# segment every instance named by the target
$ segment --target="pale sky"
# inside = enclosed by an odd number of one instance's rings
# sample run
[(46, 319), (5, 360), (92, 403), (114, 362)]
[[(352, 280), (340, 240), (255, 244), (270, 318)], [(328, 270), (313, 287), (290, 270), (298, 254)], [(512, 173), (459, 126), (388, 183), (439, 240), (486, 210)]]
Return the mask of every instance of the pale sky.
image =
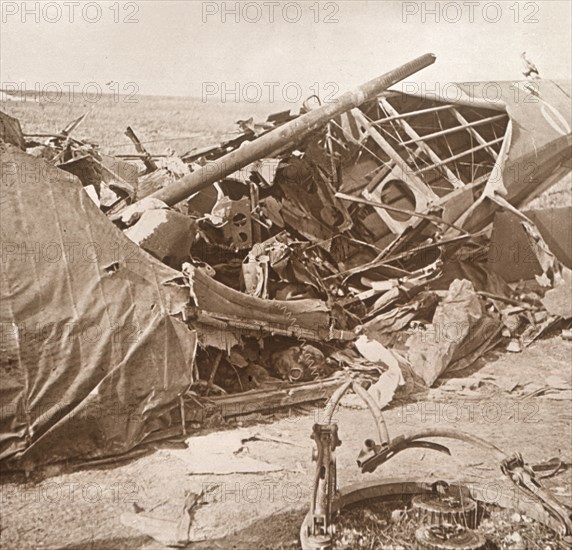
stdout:
[(105, 84), (121, 89), (135, 82), (140, 94), (185, 95), (200, 96), (209, 81), (209, 91), (231, 89), (238, 83), (240, 94), (256, 95), (255, 82), (267, 97), (271, 88), (263, 83), (275, 82), (279, 94), (290, 81), (298, 84), (308, 96), (314, 82), (322, 96), (338, 88), (341, 93), (421, 54), (431, 52), (437, 54), (437, 63), (419, 74), (418, 79), (430, 82), (468, 81), (521, 78), (520, 53), (525, 50), (544, 77), (571, 79), (572, 3), (568, 0), (473, 2), (462, 1), (416, 2), (382, 0), (329, 2), (304, 1), (284, 2), (240, 2), (238, 14), (231, 13), (237, 2), (170, 1), (33, 2), (0, 0), (2, 11), (0, 35), (0, 87), (16, 82), (30, 89), (53, 82), (63, 86), (65, 82), (96, 83), (105, 90)]

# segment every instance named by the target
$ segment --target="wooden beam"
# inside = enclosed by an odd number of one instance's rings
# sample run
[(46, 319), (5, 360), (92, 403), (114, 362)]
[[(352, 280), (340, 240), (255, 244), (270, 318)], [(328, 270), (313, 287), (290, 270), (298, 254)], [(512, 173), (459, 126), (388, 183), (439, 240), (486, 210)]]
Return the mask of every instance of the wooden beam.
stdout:
[(334, 195), (339, 199), (367, 205), (377, 208), (381, 208), (393, 212), (406, 214), (412, 217), (422, 218), (437, 224), (442, 224), (463, 231), (463, 230), (437, 216), (410, 210), (394, 207), (375, 201), (368, 200), (338, 192)]
[[(456, 188), (462, 188), (465, 184), (460, 180), (459, 180), (451, 170), (443, 164), (441, 158), (426, 144), (418, 133), (403, 119), (399, 119), (398, 122), (409, 136), (411, 138), (418, 140), (419, 145), (436, 165), (442, 166), (446, 176), (450, 183)], [(382, 105), (388, 113), (394, 116), (398, 116), (399, 114), (384, 97), (379, 99)]]
[[(485, 148), (489, 146), (503, 141), (506, 137), (502, 137), (474, 148), (469, 149), (457, 155), (448, 158), (440, 162), (440, 164), (444, 164), (449, 163), (462, 157), (477, 151)], [(420, 174), (432, 169), (440, 167), (437, 165), (432, 165), (423, 168), (417, 171), (416, 174)]]
[(280, 326), (266, 321), (261, 321), (254, 319), (243, 319), (217, 312), (210, 312), (196, 308), (188, 308), (188, 317), (193, 319), (199, 326), (198, 330), (199, 334), (201, 330), (200, 325), (206, 325), (217, 328), (222, 331), (236, 332), (241, 331), (254, 334), (277, 334), (283, 336), (294, 337), (301, 340), (317, 341), (320, 342), (334, 340), (351, 341), (355, 339), (355, 334), (351, 331), (336, 329), (329, 327), (317, 327), (314, 329), (304, 328), (296, 324), (292, 324), (292, 320), (288, 318), (286, 314), (284, 316), (285, 324)]
[[(475, 129), (469, 126), (469, 131), (477, 141), (481, 145), (485, 145), (486, 141)], [(468, 122), (461, 114), (457, 109), (453, 109), (453, 114), (461, 124), (468, 124)], [(495, 150), (491, 147), (486, 146), (486, 149), (496, 162), (498, 155)], [(500, 117), (508, 116), (506, 115), (499, 115), (496, 117), (490, 117), (489, 121), (490, 120)]]
[(223, 418), (230, 418), (244, 416), (255, 413), (271, 413), (285, 410), (289, 407), (306, 403), (326, 401), (338, 387), (345, 381), (337, 377), (333, 379), (328, 379), (292, 385), (288, 384), (284, 388), (271, 390), (254, 390), (232, 395), (209, 398), (210, 405), (206, 405), (205, 409), (195, 411), (206, 416), (212, 415), (213, 409), (220, 411)]
[[(364, 130), (375, 142), (391, 159), (395, 164), (399, 174), (398, 177), (404, 181), (409, 186), (415, 197), (415, 209), (425, 210), (427, 204), (437, 199), (437, 195), (433, 191), (424, 181), (415, 174), (414, 170), (387, 141), (367, 118), (360, 109), (355, 108), (352, 112), (357, 122), (361, 124)], [(375, 208), (376, 212), (393, 234), (402, 234), (411, 220), (403, 221), (395, 220), (386, 210), (379, 208)], [(380, 186), (371, 192), (365, 192), (364, 195), (367, 199), (382, 199), (377, 192)]]
[[(466, 129), (471, 132), (472, 127), (488, 123), (502, 118), (506, 118), (506, 115), (502, 114), (474, 121), (470, 123), (465, 120), (461, 125), (430, 134), (422, 135), (419, 138), (408, 140), (401, 145), (408, 145), (422, 141), (444, 136)], [(481, 140), (482, 136), (475, 131), (473, 135), (478, 135)]]
[[(379, 173), (366, 187), (366, 192), (370, 193), (388, 176), (395, 167), (395, 163), (392, 159), (388, 164), (384, 166), (384, 170)], [(411, 154), (408, 158), (413, 159), (417, 158), (422, 152), (418, 146)]]
[[(444, 105), (431, 108), (415, 111), (394, 115), (381, 119), (373, 121), (371, 122), (375, 124), (379, 124), (396, 120), (399, 120), (425, 114), (452, 109), (455, 106), (451, 105)], [(385, 97), (381, 96), (380, 100), (385, 100)]]
[(419, 192), (425, 195), (428, 199), (433, 200), (437, 197), (425, 182), (415, 175), (414, 171), (389, 143), (376, 129), (371, 121), (369, 121), (360, 109), (354, 109), (352, 112), (357, 121), (361, 124), (368, 135), (376, 142), (401, 170), (406, 178), (406, 182)]

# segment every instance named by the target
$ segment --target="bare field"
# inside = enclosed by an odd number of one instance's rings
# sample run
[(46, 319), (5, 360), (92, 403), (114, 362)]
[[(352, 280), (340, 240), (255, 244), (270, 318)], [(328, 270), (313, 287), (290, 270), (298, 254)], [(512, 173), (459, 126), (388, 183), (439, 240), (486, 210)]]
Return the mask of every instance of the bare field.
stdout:
[(170, 148), (180, 155), (195, 148), (216, 143), (223, 137), (238, 132), (236, 121), (254, 116), (255, 120), (265, 120), (269, 113), (299, 107), (293, 104), (226, 102), (203, 101), (199, 98), (183, 97), (143, 96), (128, 97), (103, 94), (97, 103), (88, 103), (80, 97), (66, 97), (54, 102), (43, 101), (39, 102), (26, 98), (22, 101), (0, 101), (0, 110), (20, 120), (24, 133), (58, 133), (71, 121), (91, 110), (90, 114), (73, 135), (79, 139), (98, 143), (106, 154), (125, 154), (134, 152), (132, 143), (123, 133), (129, 125), (152, 154), (163, 154)]

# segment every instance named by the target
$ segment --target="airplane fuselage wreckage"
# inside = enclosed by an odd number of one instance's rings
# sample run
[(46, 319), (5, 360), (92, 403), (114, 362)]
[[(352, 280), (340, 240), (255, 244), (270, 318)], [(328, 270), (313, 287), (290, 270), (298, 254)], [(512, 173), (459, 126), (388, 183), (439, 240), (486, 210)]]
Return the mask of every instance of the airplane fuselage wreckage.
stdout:
[[(2, 403), (0, 459), (6, 468), (29, 470), (58, 461), (85, 462), (131, 453), (137, 447), (175, 433), (187, 434), (214, 416), (229, 418), (275, 411), (308, 402), (327, 402), (334, 408), (341, 392), (353, 390), (366, 399), (378, 426), (379, 441), (371, 440), (358, 464), (368, 472), (402, 449), (421, 444), (445, 453), (446, 448), (419, 438), (453, 437), (488, 446), (465, 434), (430, 432), (389, 440), (380, 411), (383, 406), (371, 391), (391, 368), (414, 383), (430, 386), (444, 373), (464, 369), (498, 343), (522, 348), (570, 316), (571, 242), (555, 236), (542, 211), (522, 211), (522, 207), (570, 172), (572, 148), (570, 83), (534, 78), (525, 81), (454, 84), (455, 98), (395, 91), (392, 87), (436, 61), (428, 53), (322, 105), (319, 97), (308, 98), (298, 113), (286, 111), (269, 116), (266, 122), (240, 121), (241, 134), (223, 142), (173, 158), (149, 153), (130, 127), (127, 132), (137, 153), (114, 157), (103, 155), (95, 145), (72, 137), (83, 117), (48, 139), (23, 134), (18, 121), (0, 112), (2, 251)], [(329, 548), (333, 515), (344, 503), (356, 501), (356, 492), (337, 492), (334, 453), (339, 441), (332, 423), (315, 426), (318, 465), (311, 509), (300, 532), (304, 548)], [(525, 463), (488, 445), (509, 477), (540, 500), (537, 517), (570, 534), (570, 519), (556, 499), (539, 489)], [(519, 281), (537, 281), (536, 290), (523, 291)], [(410, 492), (433, 492), (433, 488), (409, 485)], [(561, 225), (570, 224), (569, 209), (563, 209)], [(386, 484), (377, 493), (392, 492)]]

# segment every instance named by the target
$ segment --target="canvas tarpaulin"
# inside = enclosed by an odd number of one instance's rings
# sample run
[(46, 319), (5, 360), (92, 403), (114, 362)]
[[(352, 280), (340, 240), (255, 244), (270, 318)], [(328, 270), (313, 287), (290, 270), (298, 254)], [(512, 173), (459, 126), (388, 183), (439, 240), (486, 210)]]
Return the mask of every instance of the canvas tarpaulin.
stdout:
[(73, 457), (84, 459), (124, 453), (144, 440), (146, 436), (168, 422), (166, 412), (177, 403), (177, 398), (192, 382), (192, 367), (196, 346), (196, 334), (179, 318), (189, 300), (189, 289), (178, 273), (156, 260), (125, 237), (94, 204), (75, 177), (10, 145), (0, 143), (2, 272), (0, 280), (1, 303), (0, 422), (0, 458), (34, 465)]

